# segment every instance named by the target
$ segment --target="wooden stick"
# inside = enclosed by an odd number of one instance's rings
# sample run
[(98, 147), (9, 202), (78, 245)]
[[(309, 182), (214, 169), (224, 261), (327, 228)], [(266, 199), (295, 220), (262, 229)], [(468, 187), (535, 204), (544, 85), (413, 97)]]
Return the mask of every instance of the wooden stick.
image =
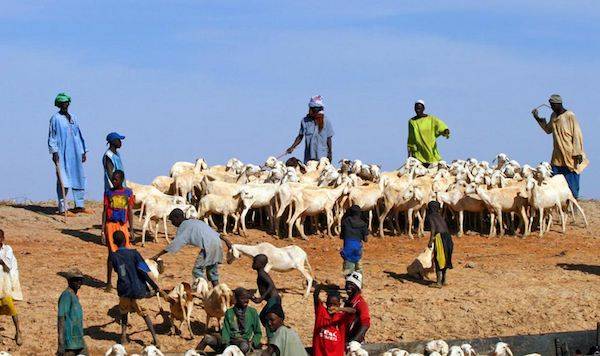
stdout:
[[(62, 176), (60, 170), (60, 163), (56, 161), (55, 166), (56, 170), (57, 178), (59, 182), (63, 198), (64, 204), (64, 217), (65, 219), (64, 221), (66, 224), (67, 220), (67, 216), (68, 206), (67, 197), (65, 192), (65, 188), (63, 183)], [(60, 207), (60, 200), (59, 202), (59, 209)]]

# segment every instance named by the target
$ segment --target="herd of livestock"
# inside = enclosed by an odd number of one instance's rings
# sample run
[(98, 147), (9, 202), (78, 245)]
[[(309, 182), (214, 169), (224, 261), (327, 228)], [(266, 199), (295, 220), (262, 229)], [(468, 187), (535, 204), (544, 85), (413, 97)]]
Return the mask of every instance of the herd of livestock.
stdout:
[(563, 175), (552, 175), (550, 165), (545, 161), (534, 167), (520, 164), (500, 152), (492, 163), (474, 159), (456, 160), (449, 164), (443, 161), (426, 166), (414, 158), (408, 158), (401, 168), (388, 172), (382, 171), (378, 165), (364, 163), (359, 160), (340, 160), (338, 168), (326, 158), (305, 164), (293, 158), (284, 162), (270, 156), (262, 166), (246, 164), (233, 157), (224, 165), (209, 166), (202, 157), (195, 162), (176, 162), (171, 168), (168, 176), (157, 176), (149, 186), (128, 181), (127, 185), (132, 188), (143, 219), (143, 240), (149, 226), (157, 235), (161, 220), (167, 237), (166, 221), (171, 209), (181, 208), (187, 217), (203, 219), (216, 229), (218, 223), (225, 235), (233, 218), (233, 230), (242, 235), (247, 234), (246, 223), (251, 222), (279, 236), (282, 227), (287, 229), (287, 237), (292, 238), (296, 232), (301, 238), (306, 239), (305, 227), (314, 233), (321, 231), (330, 236), (340, 231), (341, 219), (346, 209), (354, 204), (359, 206), (368, 220), (371, 233), (383, 236), (388, 230), (393, 236), (405, 231), (411, 239), (415, 231), (419, 237), (424, 235), (426, 207), (430, 201), (437, 200), (442, 204), (449, 222), (456, 228), (460, 237), (468, 227), (491, 236), (504, 235), (505, 230), (520, 231), (523, 236), (528, 236), (535, 227), (541, 236), (550, 229), (554, 217), (559, 220), (563, 233), (570, 213), (574, 221), (577, 210), (587, 226), (585, 214), (570, 190)]

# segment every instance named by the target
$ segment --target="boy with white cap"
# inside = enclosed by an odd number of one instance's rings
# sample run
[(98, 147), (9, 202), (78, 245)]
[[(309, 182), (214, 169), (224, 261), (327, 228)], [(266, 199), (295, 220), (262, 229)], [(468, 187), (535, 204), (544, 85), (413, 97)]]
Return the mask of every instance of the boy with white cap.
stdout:
[(354, 316), (354, 320), (349, 324), (349, 328), (346, 337), (346, 344), (352, 341), (356, 341), (360, 343), (364, 342), (366, 333), (370, 327), (370, 315), (368, 306), (361, 293), (363, 277), (361, 273), (355, 271), (346, 278), (345, 289), (348, 295), (348, 299), (345, 304), (344, 307), (352, 308), (356, 310), (356, 314)]

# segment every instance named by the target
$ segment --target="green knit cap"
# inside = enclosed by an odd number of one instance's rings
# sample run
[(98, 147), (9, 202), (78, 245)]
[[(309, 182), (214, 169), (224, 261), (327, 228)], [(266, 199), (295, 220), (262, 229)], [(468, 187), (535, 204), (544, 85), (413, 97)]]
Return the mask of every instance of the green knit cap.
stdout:
[(59, 106), (60, 103), (67, 102), (71, 102), (71, 97), (65, 93), (60, 93), (56, 96), (55, 101), (55, 106)]

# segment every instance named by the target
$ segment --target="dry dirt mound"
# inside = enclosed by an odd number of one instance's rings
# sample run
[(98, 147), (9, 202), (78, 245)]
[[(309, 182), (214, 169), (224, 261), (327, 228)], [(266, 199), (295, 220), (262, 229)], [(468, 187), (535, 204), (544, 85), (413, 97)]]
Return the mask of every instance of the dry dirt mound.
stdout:
[[(455, 239), (454, 269), (448, 273), (450, 285), (442, 290), (432, 289), (406, 278), (406, 266), (427, 243), (426, 239), (408, 240), (404, 237), (371, 238), (365, 250), (365, 296), (371, 308), (372, 327), (368, 335), (368, 342), (403, 341), (436, 338), (465, 338), (592, 329), (600, 318), (600, 295), (598, 251), (600, 244), (597, 225), (600, 220), (600, 204), (596, 202), (583, 202), (591, 227), (587, 229), (571, 225), (566, 236), (553, 231), (540, 240), (536, 235), (525, 239), (515, 237), (495, 238), (472, 236)], [(115, 322), (117, 295), (102, 292), (106, 269), (106, 247), (100, 245), (100, 204), (90, 203), (96, 215), (72, 218), (65, 224), (60, 216), (52, 215), (54, 208), (49, 204), (16, 206), (0, 205), (0, 227), (6, 231), (7, 244), (13, 245), (20, 266), (22, 287), (27, 300), (18, 304), (26, 344), (19, 348), (14, 347), (12, 323), (9, 318), (2, 318), (0, 329), (3, 344), (0, 348), (19, 354), (50, 354), (56, 350), (56, 321), (57, 299), (67, 283), (57, 273), (75, 265), (88, 275), (86, 284), (79, 293), (84, 310), (87, 341), (92, 354), (100, 354), (118, 339), (119, 327)], [(313, 322), (312, 299), (302, 299), (302, 278), (298, 272), (272, 274), (277, 286), (283, 290), (283, 302), (287, 317), (287, 323), (298, 331), (307, 345), (311, 342)], [(293, 240), (306, 251), (318, 280), (342, 283), (339, 239), (312, 237), (309, 241)], [(198, 250), (186, 248), (178, 254), (165, 256), (167, 272), (163, 282), (166, 287), (191, 278), (191, 268)], [(243, 259), (231, 265), (223, 265), (221, 271), (222, 280), (233, 287), (255, 288), (255, 275), (251, 269), (249, 259)], [(155, 319), (163, 350), (182, 351), (195, 346), (200, 338), (191, 341), (167, 335), (169, 328), (159, 315)], [(132, 342), (129, 348), (138, 351), (151, 340), (140, 317), (132, 316)], [(282, 247), (290, 242), (278, 240), (261, 231), (253, 230), (247, 238), (231, 236), (233, 242), (251, 244), (266, 241)], [(166, 241), (162, 238), (138, 250), (148, 258), (165, 246)], [(204, 313), (198, 309), (194, 314), (193, 328), (196, 335), (203, 333)], [(154, 313), (159, 309), (152, 300), (147, 304)]]

